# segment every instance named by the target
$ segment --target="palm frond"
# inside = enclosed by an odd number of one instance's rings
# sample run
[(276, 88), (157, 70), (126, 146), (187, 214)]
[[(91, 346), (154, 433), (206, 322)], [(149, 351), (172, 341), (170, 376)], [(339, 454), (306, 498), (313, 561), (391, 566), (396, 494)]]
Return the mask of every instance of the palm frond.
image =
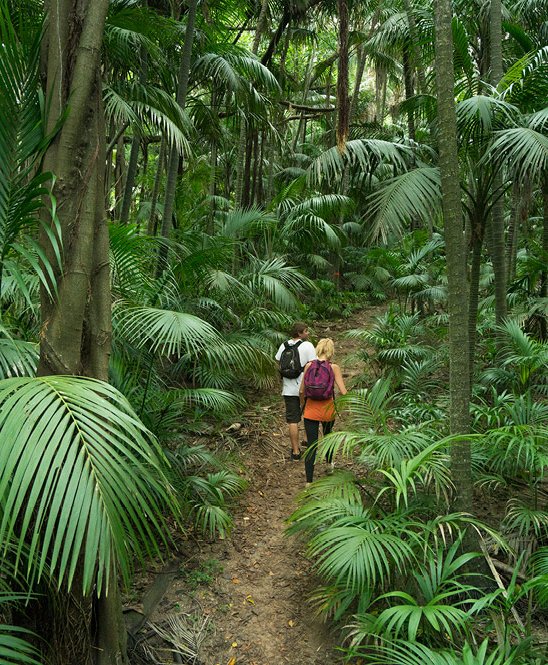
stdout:
[(388, 163), (401, 170), (406, 170), (408, 161), (413, 156), (413, 150), (408, 146), (378, 139), (356, 139), (346, 143), (345, 150), (342, 154), (337, 147), (330, 148), (312, 162), (308, 169), (308, 178), (309, 184), (318, 185), (325, 181), (334, 182), (338, 180), (346, 167), (357, 168), (366, 173), (371, 173), (381, 164)]
[[(80, 582), (84, 593), (107, 588), (112, 566), (116, 566), (125, 580), (129, 578), (133, 555), (142, 558), (142, 550), (153, 553), (158, 551), (158, 543), (166, 539), (162, 507), (173, 505), (163, 470), (162, 454), (134, 414), (123, 396), (104, 382), (74, 377), (55, 376), (51, 377), (6, 379), (0, 383), (0, 435), (3, 443), (0, 449), (0, 493), (2, 510), (0, 528), (0, 542), (7, 543), (15, 533), (18, 538), (18, 557), (28, 540), (31, 560), (36, 556), (39, 579), (47, 565), (60, 583), (72, 586), (78, 566), (82, 565)], [(26, 413), (26, 419), (21, 419), (20, 412)]]
[(527, 176), (537, 178), (548, 169), (548, 137), (529, 127), (518, 127), (495, 133), (494, 141), (485, 157), (484, 164), (488, 160), (494, 160), (499, 163), (509, 163), (511, 170), (515, 172), (516, 177), (523, 180)]
[(115, 322), (121, 335), (127, 338), (138, 347), (144, 346), (155, 352), (167, 355), (189, 353), (194, 354), (205, 348), (208, 344), (216, 342), (219, 336), (216, 330), (208, 323), (202, 319), (187, 313), (150, 307), (124, 307), (120, 303), (114, 311)]
[(367, 199), (370, 205), (368, 213), (368, 219), (372, 214), (373, 218), (368, 234), (374, 239), (380, 239), (386, 243), (389, 237), (398, 237), (402, 235), (405, 222), (415, 218), (427, 223), (438, 214), (441, 208), (441, 189), (439, 169), (432, 167), (419, 167), (382, 183), (380, 188)]

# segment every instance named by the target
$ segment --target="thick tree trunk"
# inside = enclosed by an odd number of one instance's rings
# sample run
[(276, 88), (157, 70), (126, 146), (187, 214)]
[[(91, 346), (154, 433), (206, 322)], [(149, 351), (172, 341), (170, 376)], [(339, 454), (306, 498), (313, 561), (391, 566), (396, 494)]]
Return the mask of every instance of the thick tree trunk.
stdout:
[[(435, 0), (435, 45), (439, 132), (439, 150), (448, 277), (450, 386), (450, 428), (452, 434), (466, 434), (469, 430), (469, 386), (468, 298), (467, 255), (462, 216), (454, 91), (453, 49), (451, 24), (452, 18), (451, 0)], [(456, 490), (455, 509), (471, 511), (473, 499), (472, 491), (470, 443), (466, 441), (451, 444), (451, 468)]]
[[(100, 52), (108, 0), (50, 0), (44, 51), (44, 76), (45, 98), (51, 101), (47, 130), (51, 131), (70, 102), (68, 115), (47, 151), (44, 160), (44, 169), (56, 174), (55, 194), (57, 199), (57, 211), (64, 244), (62, 274), (57, 275), (58, 295), (53, 302), (44, 290), (41, 295), (42, 323), (38, 374), (81, 374), (107, 381), (111, 334), (111, 302), (109, 276), (108, 233), (105, 210), (105, 175), (106, 153), (104, 118), (100, 72)], [(75, 585), (71, 594), (61, 590), (61, 604), (68, 608), (68, 618), (63, 616), (64, 630), (57, 630), (52, 643), (52, 635), (44, 635), (50, 646), (48, 661), (54, 665), (67, 665), (66, 653), (70, 654), (70, 662), (97, 665), (126, 664), (125, 633), (118, 594), (113, 592), (99, 600), (103, 610), (107, 608), (110, 617), (116, 617), (109, 630), (109, 637), (92, 625), (92, 599), (79, 597), (80, 589)], [(46, 254), (52, 255), (46, 235), (41, 239)], [(113, 578), (111, 588), (117, 587)], [(100, 643), (104, 651), (96, 649)]]

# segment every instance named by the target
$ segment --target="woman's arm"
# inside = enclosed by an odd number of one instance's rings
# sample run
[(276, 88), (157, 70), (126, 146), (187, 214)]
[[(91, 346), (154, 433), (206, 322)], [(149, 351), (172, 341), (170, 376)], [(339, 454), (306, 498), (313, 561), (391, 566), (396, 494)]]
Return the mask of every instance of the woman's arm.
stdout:
[(346, 389), (342, 374), (339, 366), (335, 364), (332, 364), (332, 368), (334, 373), (335, 382), (339, 391), (341, 395), (347, 394), (347, 389)]

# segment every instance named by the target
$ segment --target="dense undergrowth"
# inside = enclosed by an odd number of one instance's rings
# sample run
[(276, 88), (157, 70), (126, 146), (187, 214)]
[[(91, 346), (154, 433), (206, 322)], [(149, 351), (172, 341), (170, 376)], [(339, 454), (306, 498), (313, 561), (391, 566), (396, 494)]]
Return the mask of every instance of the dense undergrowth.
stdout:
[(339, 624), (345, 637), (342, 649), (349, 661), (359, 656), (366, 663), (543, 663), (546, 659), (545, 640), (548, 592), (548, 509), (545, 474), (548, 458), (547, 343), (538, 341), (518, 324), (523, 317), (510, 318), (500, 330), (496, 348), (485, 331), (494, 325), (487, 308), (483, 313), (485, 329), (479, 344), (472, 400), (473, 429), (465, 438), (471, 442), (475, 490), (474, 513), (455, 513), (451, 511), (452, 485), (448, 451), (453, 441), (448, 428), (448, 357), (444, 342), (446, 321), (442, 310), (412, 314), (394, 305), (369, 330), (350, 330), (347, 335), (363, 342), (363, 348), (351, 362), (366, 361), (367, 373), (357, 378), (350, 394), (338, 400), (339, 409), (347, 411), (349, 427), (324, 438), (317, 454), (334, 453), (335, 459), (351, 461), (353, 468), (319, 479), (301, 496), (299, 509), (291, 516), (290, 533), (302, 533), (308, 542), (308, 554), (325, 582), (312, 599), (319, 611)]

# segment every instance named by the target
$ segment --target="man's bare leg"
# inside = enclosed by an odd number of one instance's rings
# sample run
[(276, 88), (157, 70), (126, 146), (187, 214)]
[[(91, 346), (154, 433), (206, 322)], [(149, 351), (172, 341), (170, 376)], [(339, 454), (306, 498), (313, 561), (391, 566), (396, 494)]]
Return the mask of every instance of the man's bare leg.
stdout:
[(299, 453), (299, 442), (298, 423), (289, 423), (288, 425), (289, 429), (289, 433), (292, 451), (295, 455)]

